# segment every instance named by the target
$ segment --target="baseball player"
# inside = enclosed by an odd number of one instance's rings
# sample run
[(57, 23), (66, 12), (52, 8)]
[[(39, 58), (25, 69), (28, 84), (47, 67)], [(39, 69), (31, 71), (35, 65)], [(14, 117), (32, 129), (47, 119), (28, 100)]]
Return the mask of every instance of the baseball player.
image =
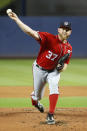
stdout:
[(49, 97), (49, 111), (46, 118), (47, 124), (55, 124), (54, 115), (55, 110), (58, 99), (59, 94), (58, 83), (60, 79), (60, 72), (63, 72), (67, 67), (67, 66), (69, 63), (72, 53), (72, 47), (67, 40), (69, 36), (70, 36), (72, 32), (71, 23), (66, 21), (67, 22), (64, 22), (60, 23), (60, 25), (58, 29), (58, 34), (56, 35), (51, 34), (47, 32), (44, 32), (36, 31), (32, 29), (21, 21), (18, 17), (14, 12), (12, 12), (8, 13), (8, 15), (11, 19), (15, 21), (20, 28), (22, 30), (27, 34), (30, 36), (32, 36), (40, 45), (40, 50), (36, 60), (33, 64), (33, 70), (34, 86), (34, 90), (31, 95), (32, 105), (36, 107), (39, 111), (43, 113), (44, 112), (44, 108), (40, 101), (42, 98), (44, 94), (44, 91), (45, 85), (48, 81), (49, 87), (49, 92), (50, 90)]

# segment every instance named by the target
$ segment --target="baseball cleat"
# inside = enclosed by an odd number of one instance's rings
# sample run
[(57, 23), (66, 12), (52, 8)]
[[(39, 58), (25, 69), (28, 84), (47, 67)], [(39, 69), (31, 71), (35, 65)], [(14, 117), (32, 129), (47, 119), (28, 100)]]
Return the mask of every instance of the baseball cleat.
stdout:
[(39, 102), (34, 106), (42, 113), (44, 112), (44, 108), (42, 104)]
[(48, 123), (46, 124), (52, 125), (50, 124), (55, 124), (55, 120), (54, 119), (53, 114), (48, 113), (46, 122)]

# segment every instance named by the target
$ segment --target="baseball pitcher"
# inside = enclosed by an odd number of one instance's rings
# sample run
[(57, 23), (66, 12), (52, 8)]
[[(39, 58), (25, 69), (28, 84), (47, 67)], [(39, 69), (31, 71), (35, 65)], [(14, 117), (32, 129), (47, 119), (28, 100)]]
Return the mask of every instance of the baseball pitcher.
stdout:
[(36, 31), (32, 29), (21, 21), (15, 13), (11, 11), (8, 12), (10, 13), (7, 13), (10, 18), (15, 21), (22, 31), (24, 32), (35, 39), (40, 45), (40, 50), (38, 54), (37, 58), (33, 64), (33, 70), (34, 90), (31, 95), (32, 105), (36, 107), (39, 111), (43, 113), (44, 112), (44, 108), (40, 101), (42, 98), (44, 94), (44, 91), (45, 85), (48, 81), (49, 87), (49, 92), (50, 90), (49, 97), (49, 111), (46, 118), (47, 124), (55, 124), (54, 115), (54, 113), (58, 99), (59, 93), (58, 85), (60, 78), (60, 72), (62, 72), (66, 69), (72, 55), (72, 47), (67, 40), (71, 34), (72, 32), (71, 23), (66, 21), (67, 22), (62, 22), (58, 28), (58, 34), (56, 35), (51, 34), (47, 32), (44, 32)]

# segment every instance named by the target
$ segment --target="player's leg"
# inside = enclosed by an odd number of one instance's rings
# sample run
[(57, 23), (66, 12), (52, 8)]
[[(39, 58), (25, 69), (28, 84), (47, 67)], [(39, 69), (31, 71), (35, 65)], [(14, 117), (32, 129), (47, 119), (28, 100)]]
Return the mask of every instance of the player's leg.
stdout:
[(48, 123), (49, 124), (54, 124), (55, 122), (53, 116), (56, 106), (59, 94), (58, 86), (59, 78), (60, 80), (60, 75), (56, 70), (53, 72), (48, 74), (47, 80), (49, 84), (50, 95), (49, 96), (49, 112), (47, 117)]
[(32, 99), (31, 97), (32, 101), (32, 105), (33, 105), (38, 108), (40, 112), (43, 112), (44, 110), (42, 104), (40, 104), (39, 100), (41, 100), (43, 96), (45, 87), (44, 86), (46, 82), (46, 75), (47, 75), (45, 71), (43, 71), (36, 66), (36, 61), (33, 66), (33, 74), (34, 86), (34, 90), (31, 95)]

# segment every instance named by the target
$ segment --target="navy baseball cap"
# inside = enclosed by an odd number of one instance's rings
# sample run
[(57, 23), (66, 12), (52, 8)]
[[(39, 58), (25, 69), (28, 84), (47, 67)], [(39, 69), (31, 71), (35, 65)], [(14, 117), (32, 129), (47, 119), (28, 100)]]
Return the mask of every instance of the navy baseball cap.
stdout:
[(64, 21), (66, 22), (61, 22), (59, 28), (62, 28), (68, 30), (72, 30), (71, 23), (72, 22)]

